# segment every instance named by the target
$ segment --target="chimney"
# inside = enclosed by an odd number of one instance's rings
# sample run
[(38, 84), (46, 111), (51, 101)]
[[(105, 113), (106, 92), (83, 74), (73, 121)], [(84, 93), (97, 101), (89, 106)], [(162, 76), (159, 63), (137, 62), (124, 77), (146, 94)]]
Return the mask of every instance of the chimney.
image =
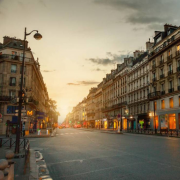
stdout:
[(146, 42), (146, 51), (148, 51), (152, 48), (153, 44), (153, 42), (150, 42), (150, 37), (148, 42)]

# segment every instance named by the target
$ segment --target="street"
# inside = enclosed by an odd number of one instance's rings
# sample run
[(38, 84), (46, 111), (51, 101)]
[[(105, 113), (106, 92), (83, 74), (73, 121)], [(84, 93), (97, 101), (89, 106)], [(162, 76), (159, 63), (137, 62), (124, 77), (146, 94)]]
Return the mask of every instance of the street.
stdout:
[(117, 134), (101, 133), (97, 131), (91, 132), (92, 131), (79, 130), (70, 128), (68, 129), (58, 129), (56, 138), (40, 138), (30, 139), (31, 148), (35, 149), (39, 149), (42, 153), (47, 164), (51, 176), (54, 180), (63, 179), (68, 179), (79, 180), (83, 179), (87, 180), (102, 179), (107, 179), (112, 180), (118, 179), (129, 180), (134, 179), (138, 180), (143, 179), (155, 179), (159, 180), (172, 179), (180, 179), (180, 139), (145, 135), (127, 134)]

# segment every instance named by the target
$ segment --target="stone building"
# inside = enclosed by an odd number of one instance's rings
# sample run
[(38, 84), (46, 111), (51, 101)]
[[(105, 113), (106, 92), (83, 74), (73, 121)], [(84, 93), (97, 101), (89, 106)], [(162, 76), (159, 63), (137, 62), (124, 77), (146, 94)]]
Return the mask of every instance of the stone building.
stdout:
[(150, 115), (152, 116), (151, 121), (151, 128), (162, 129), (180, 129), (180, 27), (164, 24), (164, 31), (155, 31), (154, 42), (153, 48), (150, 53), (149, 57), (150, 83), (150, 92), (149, 96), (150, 102)]
[[(6, 132), (6, 128), (7, 122), (11, 124), (12, 132), (16, 131), (16, 126), (17, 121), (16, 110), (18, 110), (18, 95), (20, 88), (22, 68), (23, 48), (23, 42), (22, 40), (5, 36), (2, 44), (0, 44), (0, 112), (2, 116), (0, 124), (0, 133), (3, 134)], [(34, 59), (31, 49), (28, 46), (28, 41), (26, 41), (25, 46), (25, 61), (24, 82), (23, 87), (25, 94), (25, 101), (22, 109), (26, 109), (26, 114), (25, 114), (27, 122), (26, 125), (26, 130), (30, 129), (30, 124), (36, 128), (45, 128), (48, 122), (48, 119), (46, 114), (48, 111), (47, 101), (49, 100), (47, 89), (40, 71), (40, 66), (39, 61)]]
[(95, 126), (95, 94), (97, 90), (97, 88), (91, 88), (89, 91), (89, 93), (86, 100), (86, 105), (87, 121), (87, 126), (90, 127), (94, 128)]
[(102, 81), (101, 83), (97, 85), (97, 90), (94, 96), (96, 97), (94, 97), (95, 101), (95, 126), (98, 130), (99, 129), (101, 128), (102, 120)]

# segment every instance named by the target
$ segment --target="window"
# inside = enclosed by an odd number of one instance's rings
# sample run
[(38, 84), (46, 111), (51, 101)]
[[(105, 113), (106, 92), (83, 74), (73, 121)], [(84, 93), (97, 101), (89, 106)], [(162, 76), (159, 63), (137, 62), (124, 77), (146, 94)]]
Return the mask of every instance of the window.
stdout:
[(16, 86), (16, 78), (14, 77), (10, 77), (10, 86)]
[(17, 65), (11, 65), (11, 73), (16, 73), (17, 67)]
[(172, 89), (173, 87), (173, 82), (171, 81), (169, 81), (169, 89)]
[(7, 114), (14, 114), (16, 109), (17, 111), (19, 107), (17, 106), (7, 106)]
[(163, 61), (164, 61), (164, 57), (165, 56), (161, 55), (160, 60)]
[(163, 73), (163, 69), (164, 68), (160, 69), (160, 75), (163, 75), (164, 71)]
[(175, 114), (169, 114), (169, 129), (176, 129), (176, 119)]
[(167, 67), (169, 67), (169, 71), (172, 71), (172, 64), (171, 64)]
[(173, 108), (173, 98), (170, 98), (169, 101), (169, 107), (172, 108)]
[(168, 56), (171, 56), (171, 50), (168, 51)]
[(16, 91), (14, 90), (9, 90), (9, 96), (14, 97), (16, 96)]
[(152, 62), (155, 67), (155, 60), (152, 61)]
[(161, 84), (161, 91), (164, 91), (164, 84), (165, 83)]
[(154, 92), (156, 92), (156, 86), (153, 87)]
[(165, 109), (165, 100), (161, 100), (161, 109)]
[(16, 55), (17, 57), (17, 52), (13, 51), (12, 52), (12, 59), (15, 59)]
[(180, 51), (180, 45), (177, 46), (177, 51)]

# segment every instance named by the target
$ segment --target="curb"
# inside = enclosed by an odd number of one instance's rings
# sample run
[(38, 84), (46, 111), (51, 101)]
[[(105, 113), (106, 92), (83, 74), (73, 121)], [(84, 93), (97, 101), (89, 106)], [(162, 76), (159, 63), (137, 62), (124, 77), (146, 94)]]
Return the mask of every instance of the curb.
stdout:
[(35, 151), (31, 149), (30, 150), (30, 171), (29, 180), (38, 180), (38, 171), (36, 161), (35, 155)]

